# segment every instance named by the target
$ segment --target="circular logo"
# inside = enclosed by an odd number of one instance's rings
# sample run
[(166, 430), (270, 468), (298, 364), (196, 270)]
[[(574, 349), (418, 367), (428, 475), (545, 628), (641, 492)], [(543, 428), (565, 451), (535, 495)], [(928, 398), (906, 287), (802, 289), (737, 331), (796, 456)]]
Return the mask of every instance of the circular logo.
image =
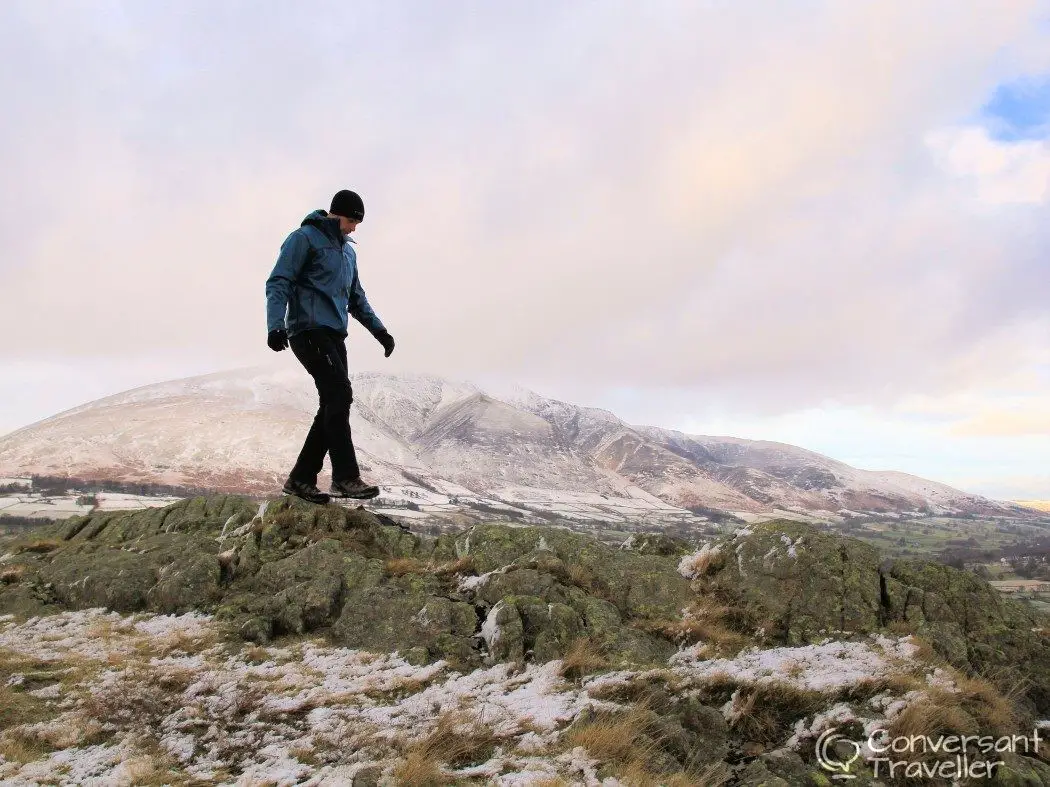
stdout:
[[(857, 777), (849, 773), (850, 767), (861, 755), (861, 745), (857, 742), (849, 739), (837, 733), (835, 727), (831, 727), (820, 734), (816, 742), (815, 752), (817, 761), (822, 768), (836, 774), (835, 778), (844, 778), (849, 779)], [(853, 753), (844, 757), (840, 752), (845, 748)]]

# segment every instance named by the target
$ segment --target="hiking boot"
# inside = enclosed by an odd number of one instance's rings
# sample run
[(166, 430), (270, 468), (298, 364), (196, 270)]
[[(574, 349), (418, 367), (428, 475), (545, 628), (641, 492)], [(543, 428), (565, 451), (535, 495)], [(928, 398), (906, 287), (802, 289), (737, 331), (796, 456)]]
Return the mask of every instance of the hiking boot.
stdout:
[(330, 500), (330, 495), (324, 493), (314, 484), (310, 484), (289, 478), (286, 481), (283, 487), (283, 493), (301, 498), (310, 502), (318, 504), (327, 504)]
[(379, 488), (375, 486), (367, 484), (360, 478), (341, 481), (333, 481), (330, 492), (333, 497), (361, 499), (370, 499), (379, 495)]

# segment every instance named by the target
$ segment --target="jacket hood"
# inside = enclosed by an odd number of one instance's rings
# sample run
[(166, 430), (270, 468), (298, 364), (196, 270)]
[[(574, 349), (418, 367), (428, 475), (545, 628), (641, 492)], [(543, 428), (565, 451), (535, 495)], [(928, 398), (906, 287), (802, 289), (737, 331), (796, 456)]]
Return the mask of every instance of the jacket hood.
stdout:
[(340, 242), (345, 241), (339, 227), (338, 219), (332, 218), (324, 209), (318, 209), (313, 211), (306, 216), (301, 223), (301, 226), (313, 226)]

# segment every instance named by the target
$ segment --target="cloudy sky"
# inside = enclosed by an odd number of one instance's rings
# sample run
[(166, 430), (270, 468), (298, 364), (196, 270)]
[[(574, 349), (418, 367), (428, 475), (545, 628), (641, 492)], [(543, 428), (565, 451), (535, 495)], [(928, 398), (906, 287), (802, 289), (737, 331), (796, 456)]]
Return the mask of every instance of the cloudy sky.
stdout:
[(265, 344), (263, 285), (284, 236), (340, 187), (360, 191), (368, 214), (356, 235), (363, 284), (399, 344), (390, 360), (363, 329), (350, 329), (352, 367), (521, 383), (547, 395), (611, 409), (630, 422), (791, 442), (867, 468), (904, 470), (997, 497), (1050, 499), (1050, 4), (1024, 0), (714, 2), (261, 2), (10, 0), (0, 5), (0, 77), (5, 119), (0, 132), (0, 434), (102, 395), (150, 382), (276, 360)]

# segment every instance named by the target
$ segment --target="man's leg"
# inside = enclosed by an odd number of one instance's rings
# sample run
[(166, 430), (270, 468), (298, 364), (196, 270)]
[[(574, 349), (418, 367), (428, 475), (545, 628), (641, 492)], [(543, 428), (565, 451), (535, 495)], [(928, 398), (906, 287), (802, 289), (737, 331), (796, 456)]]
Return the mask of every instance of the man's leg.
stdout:
[(322, 330), (304, 332), (289, 339), (293, 352), (314, 379), (319, 395), (319, 408), (292, 474), (295, 479), (316, 482), (316, 477), (322, 466), (326, 449), (331, 458), (333, 481), (351, 479), (360, 476), (350, 434), (349, 415), (352, 393), (346, 365), (345, 346), (339, 337), (334, 337)]
[(324, 455), (329, 451), (324, 426), (324, 402), (321, 394), (325, 370), (322, 363), (317, 338), (318, 331), (307, 331), (289, 338), (289, 343), (293, 353), (314, 380), (319, 396), (319, 406), (294, 467), (289, 475), (291, 479), (314, 485), (323, 466)]
[(316, 486), (318, 474), (322, 470), (324, 457), (328, 451), (327, 440), (323, 424), (324, 407), (320, 404), (295, 464), (289, 475), (290, 478)]

